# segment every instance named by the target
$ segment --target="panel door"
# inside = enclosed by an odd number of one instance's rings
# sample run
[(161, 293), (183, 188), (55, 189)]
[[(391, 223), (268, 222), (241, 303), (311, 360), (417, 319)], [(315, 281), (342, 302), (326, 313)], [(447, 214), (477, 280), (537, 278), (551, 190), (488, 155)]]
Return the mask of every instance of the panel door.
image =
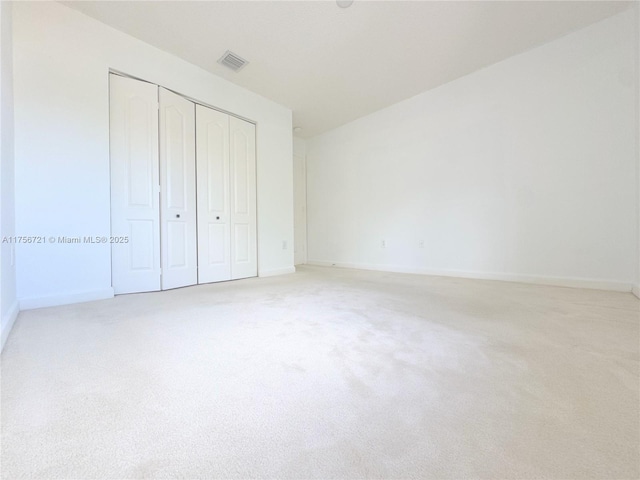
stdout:
[(195, 103), (160, 87), (160, 197), (162, 285), (163, 290), (197, 284), (196, 210), (195, 121)]
[(218, 282), (231, 279), (231, 248), (229, 176), (229, 115), (197, 104), (196, 109), (197, 177), (198, 239), (198, 283)]
[(257, 276), (256, 180), (255, 125), (231, 116), (229, 120), (230, 134), (230, 200), (231, 212), (231, 278), (236, 279)]
[(110, 159), (111, 181), (111, 236), (124, 238), (127, 243), (112, 243), (112, 284), (116, 294), (159, 290), (161, 286), (160, 267), (159, 180), (158, 145), (158, 87), (149, 83), (110, 74)]

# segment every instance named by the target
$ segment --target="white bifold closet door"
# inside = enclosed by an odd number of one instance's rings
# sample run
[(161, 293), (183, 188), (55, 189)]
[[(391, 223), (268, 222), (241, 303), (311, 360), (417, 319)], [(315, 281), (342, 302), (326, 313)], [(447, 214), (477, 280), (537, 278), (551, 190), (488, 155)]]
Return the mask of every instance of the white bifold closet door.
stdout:
[(195, 142), (195, 104), (181, 96), (160, 87), (159, 92), (160, 112), (159, 116), (160, 148), (160, 201), (162, 290), (197, 284), (198, 263), (196, 241), (196, 187)]
[(257, 276), (257, 223), (256, 190), (256, 165), (255, 124), (230, 116), (230, 181), (231, 215), (231, 279), (237, 279)]
[(111, 212), (112, 236), (129, 240), (112, 244), (112, 284), (116, 294), (162, 290), (203, 283), (257, 276), (256, 178), (255, 125), (224, 113), (198, 105), (177, 94), (153, 84), (112, 74), (110, 80)]
[(111, 228), (112, 237), (127, 239), (126, 243), (112, 243), (112, 284), (116, 294), (161, 290), (160, 248), (158, 134), (158, 87), (152, 84), (114, 75), (110, 76)]
[(230, 217), (229, 192), (229, 115), (197, 104), (196, 109), (197, 149), (197, 196), (198, 218), (198, 252), (199, 258), (198, 283), (206, 283), (231, 279)]
[(197, 104), (196, 109), (198, 235), (198, 256), (199, 260), (198, 283), (205, 283), (257, 276), (256, 186), (255, 125), (224, 113)]
[(197, 276), (195, 165), (195, 104), (176, 94), (152, 84), (112, 74), (110, 78), (110, 127), (111, 205), (112, 237), (128, 239), (126, 243), (112, 243), (112, 283), (115, 294), (161, 290), (196, 284)]

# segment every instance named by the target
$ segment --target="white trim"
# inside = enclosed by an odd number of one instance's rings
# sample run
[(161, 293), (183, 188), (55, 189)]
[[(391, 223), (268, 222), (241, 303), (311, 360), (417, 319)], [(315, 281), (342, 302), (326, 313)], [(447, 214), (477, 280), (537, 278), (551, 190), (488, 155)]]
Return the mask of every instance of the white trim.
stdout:
[(140, 81), (161, 87), (174, 93), (194, 103), (220, 112), (240, 119), (247, 122), (252, 124), (257, 125), (257, 121), (250, 119), (228, 111), (221, 108), (217, 107), (211, 105), (194, 98), (187, 95), (160, 85), (154, 82), (150, 81), (131, 75), (109, 67), (109, 73), (115, 75)]
[(115, 297), (113, 288), (106, 288), (108, 289), (94, 290), (55, 295), (51, 295), (39, 297), (21, 298), (19, 302), (20, 306), (20, 310), (23, 310), (54, 306), (70, 304), (106, 299)]
[(294, 266), (290, 266), (292, 267), (287, 267), (275, 269), (260, 271), (259, 273), (259, 277), (267, 277), (288, 274), (295, 273), (296, 270)]
[(0, 353), (4, 347), (8, 337), (18, 316), (19, 312), (19, 304), (17, 298), (10, 307), (5, 315), (2, 316), (0, 330), (1, 328), (1, 336)]
[(309, 260), (307, 265), (327, 266), (389, 272), (465, 278), (487, 280), (493, 280), (532, 284), (578, 288), (583, 288), (627, 292), (631, 292), (633, 284), (629, 283), (609, 280), (603, 280), (567, 277), (558, 277), (502, 273), (430, 269), (414, 268), (400, 266), (333, 262)]
[(640, 299), (640, 284), (635, 284), (634, 286), (633, 284), (632, 290), (631, 290), (634, 295)]

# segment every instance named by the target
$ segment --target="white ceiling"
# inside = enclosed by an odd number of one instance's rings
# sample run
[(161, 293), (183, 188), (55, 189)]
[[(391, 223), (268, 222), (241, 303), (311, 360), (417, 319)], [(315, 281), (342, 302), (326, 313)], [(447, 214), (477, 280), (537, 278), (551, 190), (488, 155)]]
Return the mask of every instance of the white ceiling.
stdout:
[[(294, 113), (294, 125), (303, 127), (298, 136), (310, 137), (432, 88), (629, 8), (633, 2), (498, 1), (356, 1), (349, 9), (340, 9), (333, 0), (317, 1), (210, 1), (206, 2), (186, 1), (84, 1), (63, 3), (105, 23), (292, 109)], [(217, 60), (228, 48), (251, 62), (237, 74), (218, 64)]]

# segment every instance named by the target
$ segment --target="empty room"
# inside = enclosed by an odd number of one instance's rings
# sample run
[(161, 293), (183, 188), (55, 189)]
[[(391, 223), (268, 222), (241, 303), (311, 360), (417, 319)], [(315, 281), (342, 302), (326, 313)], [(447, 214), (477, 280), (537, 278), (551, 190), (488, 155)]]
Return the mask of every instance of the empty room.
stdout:
[(640, 1), (410, 1), (336, 0), (282, 1), (0, 1), (0, 201), (1, 428), (0, 471), (1, 479), (640, 479)]

